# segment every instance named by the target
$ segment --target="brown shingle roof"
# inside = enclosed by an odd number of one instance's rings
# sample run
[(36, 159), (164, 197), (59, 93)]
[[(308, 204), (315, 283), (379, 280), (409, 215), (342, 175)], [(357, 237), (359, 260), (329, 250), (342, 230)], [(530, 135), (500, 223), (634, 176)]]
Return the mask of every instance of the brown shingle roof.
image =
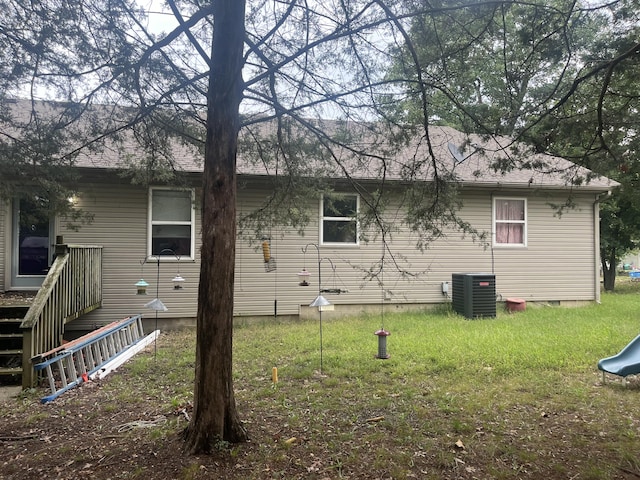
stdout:
[[(391, 154), (377, 153), (383, 150), (382, 146), (375, 147), (371, 141), (368, 148), (364, 140), (356, 147), (371, 154), (367, 157), (359, 156), (338, 147), (335, 156), (345, 169), (333, 165), (325, 169), (332, 178), (345, 178), (344, 170), (348, 170), (352, 177), (361, 180), (379, 180), (384, 173), (386, 179), (394, 181), (432, 181), (436, 174), (444, 178), (454, 179), (465, 185), (540, 188), (577, 188), (598, 191), (607, 191), (619, 185), (616, 181), (603, 177), (562, 158), (541, 154), (526, 153), (521, 145), (516, 144), (507, 138), (492, 137), (487, 139), (477, 135), (467, 135), (452, 128), (443, 126), (430, 126), (428, 139), (416, 136), (413, 141)], [(267, 170), (239, 159), (238, 167), (240, 174), (265, 175)], [(368, 138), (365, 132), (361, 138)]]
[[(308, 165), (307, 174), (320, 174), (336, 178), (345, 178), (347, 170), (353, 179), (378, 181), (384, 173), (387, 180), (400, 181), (432, 181), (435, 175), (457, 180), (464, 185), (548, 188), (576, 188), (594, 191), (606, 191), (619, 185), (613, 180), (597, 175), (564, 159), (547, 155), (521, 153), (524, 149), (507, 138), (486, 138), (475, 135), (467, 135), (450, 127), (434, 126), (429, 127), (429, 142), (424, 135), (393, 151), (383, 141), (376, 143), (370, 129), (361, 123), (348, 126), (349, 132), (355, 132), (349, 144), (354, 141), (355, 150), (341, 144), (334, 148), (332, 154), (322, 159), (311, 154), (304, 160)], [(91, 169), (122, 169), (139, 160), (145, 153), (135, 142), (133, 136), (125, 131), (119, 144), (107, 141), (96, 151), (84, 150), (77, 156), (75, 163), (77, 167)], [(177, 169), (190, 173), (203, 172), (203, 150), (176, 140), (171, 142), (172, 162)], [(274, 171), (261, 162), (251, 161), (251, 156), (240, 148), (238, 158), (238, 174), (243, 175), (264, 176)], [(28, 118), (23, 110), (32, 108), (27, 101), (11, 101), (15, 122)], [(57, 109), (42, 101), (37, 110), (50, 115)], [(316, 121), (315, 125), (323, 124), (321, 128), (337, 131), (337, 122)], [(256, 128), (262, 134), (273, 129), (267, 124)], [(113, 120), (114, 110), (105, 108), (103, 114)], [(243, 130), (241, 135), (245, 141), (253, 138)]]

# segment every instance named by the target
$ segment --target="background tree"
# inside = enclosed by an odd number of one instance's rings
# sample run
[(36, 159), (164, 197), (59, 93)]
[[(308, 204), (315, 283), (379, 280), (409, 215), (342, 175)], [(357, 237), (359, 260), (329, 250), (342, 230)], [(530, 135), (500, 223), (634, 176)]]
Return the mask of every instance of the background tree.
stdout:
[[(219, 441), (239, 442), (247, 438), (234, 402), (232, 375), (233, 282), (235, 243), (236, 156), (239, 147), (244, 158), (274, 175), (273, 187), (311, 186), (331, 190), (318, 179), (340, 176), (361, 196), (365, 205), (362, 221), (373, 226), (384, 239), (395, 227), (384, 219), (387, 170), (394, 167), (405, 176), (408, 209), (404, 220), (424, 242), (439, 237), (448, 223), (470, 230), (455, 214), (458, 207), (454, 177), (434, 156), (428, 129), (447, 109), (472, 119), (476, 126), (489, 94), (496, 103), (506, 85), (509, 99), (516, 99), (541, 80), (535, 71), (544, 59), (562, 58), (567, 66), (572, 53), (554, 51), (572, 29), (572, 18), (589, 12), (568, 5), (556, 16), (557, 7), (540, 4), (535, 13), (541, 24), (530, 23), (529, 36), (522, 39), (522, 58), (532, 58), (531, 66), (521, 70), (503, 59), (504, 85), (480, 78), (476, 89), (449, 89), (446, 83), (462, 73), (464, 44), (450, 50), (441, 48), (456, 38), (429, 38), (439, 54), (425, 57), (422, 39), (411, 37), (412, 19), (436, 21), (458, 11), (468, 47), (483, 45), (474, 53), (477, 67), (489, 44), (482, 41), (485, 29), (506, 31), (497, 51), (506, 60), (511, 45), (505, 28), (518, 17), (518, 2), (495, 2), (488, 4), (409, 2), (397, 0), (310, 2), (293, 0), (286, 2), (223, 0), (167, 0), (165, 6), (175, 21), (164, 34), (152, 31), (142, 9), (128, 0), (99, 0), (71, 2), (0, 0), (5, 17), (0, 32), (0, 86), (5, 126), (0, 134), (7, 161), (13, 165), (29, 164), (36, 171), (52, 165), (51, 184), (67, 185), (74, 180), (55, 176), (75, 164), (75, 157), (88, 149), (118, 148), (123, 139), (135, 139), (145, 154), (128, 162), (135, 182), (175, 181), (180, 172), (167, 134), (204, 153), (203, 214), (203, 251), (199, 289), (194, 414), (185, 435), (188, 452), (207, 452)], [(557, 71), (559, 101), (549, 93), (532, 104), (525, 96), (511, 106), (505, 124), (494, 115), (489, 133), (517, 126), (525, 116), (557, 110), (576, 88), (563, 90), (559, 80), (574, 72), (568, 68)], [(297, 227), (304, 224), (306, 216), (281, 189), (266, 200), (270, 211)], [(395, 154), (411, 138), (419, 138), (427, 152), (405, 158), (399, 166)], [(373, 191), (352, 180), (351, 171), (364, 169), (381, 179)], [(27, 96), (31, 101), (25, 117), (10, 99)], [(31, 130), (41, 141), (35, 150), (26, 139)], [(35, 101), (39, 98), (59, 100), (54, 108)], [(391, 105), (403, 104), (411, 115), (392, 109)], [(402, 52), (400, 66), (392, 70), (392, 61)], [(53, 198), (63, 191), (52, 187), (47, 192)], [(23, 178), (24, 186), (33, 185), (33, 178)], [(547, 35), (557, 43), (538, 41)], [(4, 181), (5, 193), (15, 187)], [(474, 113), (469, 98), (478, 100)], [(421, 182), (427, 171), (432, 182)]]
[[(632, 78), (638, 74), (638, 4), (634, 1), (598, 5), (557, 0), (553, 2), (523, 4), (507, 2), (469, 4), (463, 8), (453, 8), (449, 2), (441, 2), (442, 12), (413, 18), (410, 33), (416, 47), (415, 52), (405, 45), (392, 72), (402, 74), (412, 55), (418, 56), (423, 67), (422, 76), (429, 85), (428, 104), (433, 122), (452, 126), (466, 132), (506, 135), (531, 145), (536, 151), (561, 156), (623, 183), (611, 198), (603, 201), (601, 232), (601, 261), (603, 266), (605, 290), (614, 289), (616, 267), (624, 254), (635, 248), (640, 235), (637, 208), (637, 135), (633, 120), (638, 111), (638, 96)], [(401, 107), (409, 117), (420, 116), (412, 82), (406, 87), (410, 97)], [(521, 167), (523, 159), (514, 156), (495, 166), (504, 169)], [(577, 183), (589, 180), (576, 178)]]
[(636, 87), (639, 65), (640, 46), (638, 40), (640, 20), (636, 1), (625, 5), (599, 11), (602, 20), (598, 29), (588, 37), (590, 41), (580, 57), (584, 69), (570, 87), (571, 95), (558, 100), (558, 107), (540, 121), (526, 136), (536, 147), (570, 159), (587, 167), (595, 172), (616, 180), (621, 184), (610, 197), (601, 199), (600, 244), (600, 255), (605, 290), (614, 290), (617, 269), (624, 256), (639, 246), (640, 228), (638, 185), (639, 168), (638, 157), (640, 142), (634, 120), (640, 108), (640, 97)]
[[(88, 149), (118, 148), (133, 137), (146, 155), (128, 160), (134, 180), (147, 183), (172, 180), (179, 172), (167, 133), (204, 151), (203, 216), (203, 251), (199, 290), (194, 414), (186, 433), (186, 446), (191, 453), (207, 451), (220, 440), (236, 442), (247, 438), (234, 403), (231, 369), (237, 136), (243, 126), (256, 161), (281, 179), (320, 179), (337, 172), (349, 180), (352, 168), (367, 168), (384, 179), (385, 162), (404, 139), (396, 124), (378, 121), (378, 96), (389, 88), (382, 76), (389, 61), (382, 36), (402, 26), (398, 14), (382, 1), (325, 4), (255, 2), (246, 11), (244, 2), (223, 0), (210, 3), (166, 2), (177, 24), (166, 34), (151, 33), (142, 14), (133, 4), (122, 0), (75, 3), (4, 1), (7, 20), (1, 44), (6, 62), (2, 67), (7, 76), (2, 92), (5, 108), (3, 148), (17, 153), (30, 127), (50, 137), (40, 157), (32, 152), (10, 157), (16, 165), (32, 162), (37, 170), (48, 164), (73, 168), (76, 156)], [(369, 213), (381, 224), (382, 188), (369, 193), (356, 183), (351, 183), (369, 205)], [(8, 195), (17, 182), (30, 188), (34, 179), (17, 177), (6, 183)], [(277, 194), (267, 202), (291, 212), (284, 196)], [(12, 98), (26, 95), (31, 99), (25, 113)], [(305, 214), (288, 215), (292, 224), (304, 224)], [(392, 127), (399, 142), (382, 142)], [(37, 102), (39, 96), (60, 101), (54, 105)], [(421, 217), (421, 230), (428, 229), (427, 209)], [(69, 180), (55, 175), (50, 180), (67, 186)], [(58, 196), (62, 190), (47, 189), (47, 196)], [(247, 105), (241, 120), (239, 106), (241, 100)], [(312, 120), (332, 116), (331, 122)], [(439, 226), (445, 220), (433, 216)]]
[[(537, 122), (569, 88), (580, 67), (580, 55), (593, 45), (593, 38), (604, 23), (603, 15), (593, 12), (589, 15), (572, 1), (556, 0), (544, 3), (494, 2), (471, 3), (453, 8), (450, 2), (438, 2), (442, 9), (437, 13), (416, 16), (411, 23), (410, 35), (415, 46), (415, 53), (405, 46), (394, 71), (406, 77), (405, 66), (411, 70), (411, 55), (417, 56), (422, 67), (422, 78), (428, 85), (428, 101), (432, 122), (451, 126), (465, 132), (513, 136)], [(416, 112), (415, 103), (410, 96), (411, 101), (403, 106), (409, 113)], [(413, 94), (413, 86), (420, 87), (419, 82), (408, 85), (408, 92)]]

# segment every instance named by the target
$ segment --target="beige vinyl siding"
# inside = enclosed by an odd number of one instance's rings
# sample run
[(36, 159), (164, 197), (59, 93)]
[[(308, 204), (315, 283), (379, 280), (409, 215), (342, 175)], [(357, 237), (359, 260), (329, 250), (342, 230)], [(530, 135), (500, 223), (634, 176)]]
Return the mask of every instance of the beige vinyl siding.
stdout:
[(4, 291), (10, 283), (9, 274), (10, 276), (10, 241), (11, 241), (9, 233), (11, 229), (8, 223), (10, 221), (9, 208), (9, 202), (0, 199), (0, 277), (1, 281), (0, 286), (0, 291)]
[[(590, 195), (577, 195), (576, 200), (576, 208), (568, 210), (560, 216), (554, 215), (554, 211), (547, 203), (550, 199), (543, 197), (533, 197), (529, 199), (528, 212), (528, 245), (524, 252), (508, 251), (498, 248), (494, 249), (497, 290), (503, 297), (516, 296), (527, 300), (554, 301), (566, 301), (595, 300), (594, 277), (596, 270), (596, 242), (593, 212), (594, 197)], [(554, 200), (559, 204), (561, 196)]]
[[(151, 260), (141, 268), (141, 262), (147, 257), (148, 193), (146, 188), (126, 184), (116, 185), (88, 184), (78, 195), (78, 206), (94, 215), (93, 223), (81, 226), (78, 232), (64, 228), (64, 221), (60, 222), (60, 233), (64, 236), (65, 244), (95, 244), (103, 246), (103, 307), (74, 322), (73, 328), (88, 328), (131, 315), (142, 314), (146, 317), (155, 317), (154, 312), (143, 307), (145, 303), (155, 298), (158, 272), (157, 262)], [(179, 266), (181, 275), (186, 279), (183, 290), (175, 291), (171, 280), (177, 272), (176, 262), (162, 260), (160, 264), (160, 276), (159, 297), (170, 310), (158, 314), (159, 318), (173, 318), (194, 317), (196, 310), (200, 243), (198, 226), (196, 226), (196, 260), (181, 260)], [(135, 284), (140, 278), (142, 269), (143, 278), (150, 284), (147, 296), (137, 296)], [(199, 212), (196, 208), (196, 225), (199, 225)]]
[[(575, 197), (577, 207), (558, 217), (548, 203), (565, 201), (565, 194), (537, 196), (534, 192), (500, 192), (501, 196), (527, 198), (528, 216), (528, 245), (524, 248), (491, 248), (492, 209), (491, 192), (466, 188), (461, 216), (487, 235), (485, 244), (452, 229), (423, 252), (416, 249), (416, 235), (397, 221), (385, 263), (383, 291), (375, 280), (366, 280), (365, 274), (380, 258), (382, 247), (378, 239), (355, 246), (320, 247), (323, 287), (349, 289), (348, 294), (324, 294), (333, 304), (355, 307), (362, 305), (377, 307), (383, 302), (393, 311), (393, 306), (431, 304), (449, 300), (441, 292), (441, 282), (450, 282), (452, 273), (480, 272), (495, 273), (498, 294), (504, 299), (513, 296), (540, 302), (594, 300), (595, 244), (593, 218), (593, 195), (584, 194)], [(155, 313), (144, 308), (144, 304), (155, 297), (157, 264), (153, 261), (144, 265), (144, 279), (150, 284), (147, 297), (137, 296), (134, 285), (140, 278), (140, 263), (147, 253), (148, 189), (127, 184), (116, 185), (88, 184), (78, 195), (79, 206), (94, 215), (94, 222), (75, 231), (65, 228), (64, 220), (58, 221), (56, 234), (63, 235), (66, 243), (103, 245), (104, 307), (73, 322), (73, 328), (84, 329), (138, 313), (153, 320)], [(236, 317), (273, 316), (275, 300), (278, 315), (299, 315), (301, 306), (310, 304), (318, 293), (318, 252), (310, 245), (305, 256), (301, 249), (308, 244), (319, 244), (319, 198), (309, 199), (313, 217), (303, 236), (274, 224), (271, 231), (271, 255), (276, 258), (277, 269), (270, 273), (265, 271), (260, 239), (242, 237), (237, 240), (235, 283), (235, 313)], [(173, 291), (171, 279), (178, 272), (175, 262), (161, 261), (159, 297), (170, 310), (157, 314), (160, 319), (195, 319), (201, 242), (200, 209), (196, 206), (195, 261), (183, 260), (179, 264), (180, 273), (186, 280), (183, 290)], [(239, 190), (238, 208), (242, 211), (254, 210), (268, 194), (266, 190), (251, 186)], [(309, 287), (299, 287), (297, 274), (304, 266), (311, 274)], [(387, 218), (403, 218), (402, 209), (395, 204), (386, 213)], [(395, 263), (411, 275), (405, 275), (392, 265), (391, 253)], [(335, 275), (327, 258), (334, 262)], [(367, 232), (370, 239), (374, 239), (374, 232)]]
[[(517, 248), (491, 247), (492, 209), (491, 196), (485, 191), (470, 191), (465, 193), (462, 218), (486, 233), (487, 243), (475, 241), (453, 229), (449, 230), (446, 237), (435, 242), (423, 252), (416, 249), (417, 238), (404, 227), (393, 234), (390, 250), (400, 268), (412, 274), (407, 276), (393, 266), (388, 253), (384, 274), (384, 293), (377, 282), (365, 279), (365, 273), (380, 257), (382, 250), (380, 242), (362, 243), (358, 246), (330, 247), (320, 246), (320, 255), (331, 259), (336, 268), (335, 281), (328, 261), (321, 262), (323, 287), (349, 288), (349, 293), (339, 295), (324, 294), (335, 305), (378, 305), (386, 297), (385, 304), (412, 304), (437, 303), (446, 300), (441, 290), (441, 282), (451, 282), (452, 273), (483, 272), (496, 274), (497, 293), (504, 299), (515, 296), (531, 301), (561, 301), (594, 300), (593, 274), (594, 270), (593, 195), (576, 197), (578, 207), (558, 217), (548, 203), (553, 200), (558, 203), (565, 199), (561, 192), (556, 198), (538, 197), (529, 193), (508, 192), (510, 197), (527, 198), (528, 218), (528, 246)], [(317, 251), (312, 247), (307, 250), (306, 263), (301, 249), (308, 243), (319, 244), (317, 219), (307, 228), (305, 238), (273, 228), (272, 253), (277, 260), (278, 271), (265, 273), (261, 251), (240, 240), (236, 270), (236, 315), (273, 315), (273, 303), (277, 298), (278, 314), (297, 314), (300, 305), (308, 305), (317, 295)], [(304, 265), (311, 272), (309, 288), (297, 286), (297, 273)], [(387, 214), (393, 217), (398, 213), (391, 209)], [(245, 207), (252, 203), (245, 197)]]
[[(275, 258), (277, 269), (271, 272), (265, 272), (264, 262), (260, 238), (254, 238), (249, 231), (238, 239), (236, 250), (235, 291), (234, 314), (238, 316), (274, 315), (274, 303), (277, 299), (277, 315), (298, 315), (299, 305), (312, 302), (317, 294), (317, 281), (313, 281), (313, 287), (299, 287), (297, 274), (304, 266), (304, 257), (301, 247), (310, 242), (318, 243), (318, 235), (317, 220), (306, 228), (304, 237), (300, 237), (297, 232), (277, 225), (272, 225), (271, 232), (266, 233), (271, 237), (271, 255)], [(252, 187), (239, 190), (238, 208), (240, 213), (254, 210), (269, 194), (267, 190)], [(307, 262), (317, 263), (315, 249), (307, 251)], [(317, 267), (313, 270), (317, 276)]]

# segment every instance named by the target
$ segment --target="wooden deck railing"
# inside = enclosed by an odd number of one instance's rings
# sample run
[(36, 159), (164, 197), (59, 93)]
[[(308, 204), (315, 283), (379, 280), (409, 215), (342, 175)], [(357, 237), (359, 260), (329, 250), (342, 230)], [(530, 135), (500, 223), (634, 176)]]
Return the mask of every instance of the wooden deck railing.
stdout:
[(23, 333), (23, 373), (22, 378), (23, 388), (30, 388), (36, 382), (31, 359), (41, 353), (49, 351), (61, 344), (65, 324), (72, 320), (101, 306), (102, 302), (102, 246), (56, 245), (56, 257), (45, 279), (21, 325)]

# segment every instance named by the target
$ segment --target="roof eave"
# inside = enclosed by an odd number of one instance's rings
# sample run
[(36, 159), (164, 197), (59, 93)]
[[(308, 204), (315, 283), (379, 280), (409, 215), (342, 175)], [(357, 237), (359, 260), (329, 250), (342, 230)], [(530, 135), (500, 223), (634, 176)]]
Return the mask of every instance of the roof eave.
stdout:
[(609, 185), (581, 184), (582, 185), (560, 184), (546, 184), (507, 182), (476, 182), (464, 181), (460, 183), (464, 187), (482, 188), (493, 189), (526, 190), (543, 190), (566, 191), (574, 191), (600, 193), (610, 192), (619, 186), (619, 183), (613, 182)]

